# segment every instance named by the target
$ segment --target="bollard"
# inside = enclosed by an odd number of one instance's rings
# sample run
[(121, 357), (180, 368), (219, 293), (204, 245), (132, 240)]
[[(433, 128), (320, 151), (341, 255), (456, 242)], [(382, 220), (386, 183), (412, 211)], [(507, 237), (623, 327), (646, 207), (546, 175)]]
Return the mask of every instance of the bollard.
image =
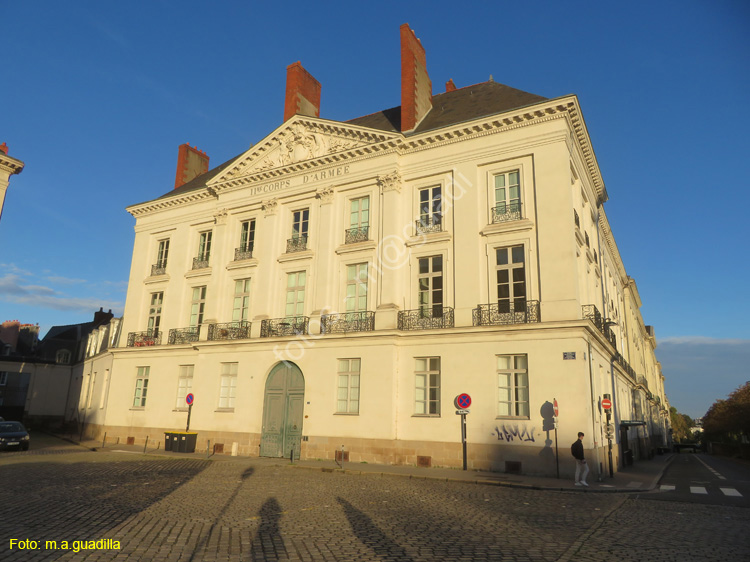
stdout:
[(294, 459), (294, 450), (293, 445), (292, 448), (290, 450), (290, 461), (293, 465)]
[(105, 446), (106, 441), (106, 437), (107, 433), (105, 431), (102, 443), (102, 448), (106, 447)]
[(146, 453), (148, 442), (149, 436), (147, 436), (145, 442), (144, 447), (143, 454), (147, 454)]
[(208, 459), (210, 455), (209, 453), (210, 451), (210, 440), (207, 440), (206, 457)]

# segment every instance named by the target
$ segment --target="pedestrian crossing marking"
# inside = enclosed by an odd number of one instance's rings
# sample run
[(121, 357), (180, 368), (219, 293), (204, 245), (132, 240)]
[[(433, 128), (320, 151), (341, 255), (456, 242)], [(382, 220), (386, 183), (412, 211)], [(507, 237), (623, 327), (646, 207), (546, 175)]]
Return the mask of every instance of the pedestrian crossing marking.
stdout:
[(742, 494), (737, 490), (733, 488), (720, 488), (724, 495), (727, 496), (742, 497)]
[(672, 485), (661, 485), (660, 488), (661, 491), (672, 491), (676, 489), (676, 486)]
[[(719, 488), (725, 496), (738, 497), (743, 497), (742, 493), (737, 490), (738, 489), (725, 487), (723, 488)], [(707, 488), (702, 486), (690, 486), (690, 493), (697, 494), (706, 495), (710, 493)], [(667, 492), (676, 491), (676, 485), (661, 484), (659, 488), (659, 492)], [(715, 491), (715, 488), (711, 489)]]
[(691, 486), (690, 489), (691, 493), (696, 494), (708, 494), (708, 493), (705, 487)]

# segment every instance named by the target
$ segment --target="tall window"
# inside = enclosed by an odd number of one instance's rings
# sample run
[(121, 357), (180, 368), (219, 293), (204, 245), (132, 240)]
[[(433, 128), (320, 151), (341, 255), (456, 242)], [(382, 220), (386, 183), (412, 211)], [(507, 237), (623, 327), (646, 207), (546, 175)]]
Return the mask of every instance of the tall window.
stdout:
[(440, 415), (440, 357), (426, 357), (424, 358), (416, 358), (415, 383), (416, 383), (415, 394), (415, 415)]
[(360, 379), (360, 359), (338, 359), (337, 408), (337, 413), (359, 413)]
[(366, 196), (350, 200), (350, 228), (361, 228), (369, 226), (369, 196)]
[(506, 173), (494, 175), (495, 210), (493, 222), (520, 218), (520, 211), (521, 207), (520, 194), (519, 173), (518, 170)]
[(220, 387), (219, 408), (234, 408), (236, 395), (236, 386), (238, 367), (238, 363), (222, 363), (221, 366)]
[(346, 300), (346, 312), (358, 312), (367, 310), (367, 279), (368, 281), (367, 263), (347, 265)]
[(0, 386), (6, 386), (7, 384), (8, 376), (8, 372), (2, 371), (0, 371)]
[(191, 392), (194, 370), (194, 365), (180, 365), (179, 367), (178, 384), (175, 408), (179, 409), (187, 407), (186, 396)]
[(439, 317), (443, 315), (443, 260), (442, 256), (433, 256), (419, 259), (418, 286), (418, 298), (420, 314), (426, 317)]
[(190, 327), (196, 327), (202, 325), (204, 316), (204, 312), (206, 296), (206, 286), (201, 286), (192, 288), (191, 312), (190, 319)]
[(289, 317), (304, 316), (305, 283), (306, 281), (306, 272), (301, 272), (287, 273), (287, 282), (286, 299), (285, 316)]
[(529, 397), (527, 355), (498, 355), (497, 360), (498, 388), (498, 416), (529, 417)]
[(209, 261), (211, 251), (212, 237), (212, 231), (206, 231), (200, 233), (199, 238), (198, 259), (202, 261)]
[(301, 209), (293, 212), (292, 239), (307, 238), (308, 234), (309, 218), (309, 209)]
[(93, 394), (95, 387), (96, 380), (97, 374), (95, 371), (91, 376), (90, 381), (87, 388), (87, 392), (86, 409), (90, 409), (92, 404), (93, 398)]
[(241, 279), (235, 281), (233, 308), (233, 314), (232, 319), (234, 322), (247, 321), (249, 314), (250, 286), (250, 279)]
[(241, 223), (240, 244), (240, 252), (252, 252), (254, 248), (255, 230), (255, 218)]
[(164, 240), (160, 240), (158, 244), (157, 257), (156, 267), (160, 269), (166, 268), (168, 256), (169, 248), (169, 238)]
[(105, 377), (102, 390), (99, 408), (102, 409), (105, 407), (110, 379), (110, 370), (105, 368)]
[(149, 309), (148, 324), (148, 332), (153, 336), (157, 336), (159, 330), (163, 299), (163, 292), (151, 293), (151, 300)]
[(496, 255), (497, 299), (499, 312), (524, 312), (526, 307), (526, 298), (524, 254), (524, 246), (515, 246), (508, 248), (496, 248)]
[(437, 226), (441, 224), (442, 220), (442, 207), (441, 186), (426, 188), (419, 190), (419, 197), (420, 223), (424, 226)]
[(137, 370), (133, 403), (133, 407), (139, 408), (140, 407), (145, 407), (146, 403), (150, 367), (138, 367)]

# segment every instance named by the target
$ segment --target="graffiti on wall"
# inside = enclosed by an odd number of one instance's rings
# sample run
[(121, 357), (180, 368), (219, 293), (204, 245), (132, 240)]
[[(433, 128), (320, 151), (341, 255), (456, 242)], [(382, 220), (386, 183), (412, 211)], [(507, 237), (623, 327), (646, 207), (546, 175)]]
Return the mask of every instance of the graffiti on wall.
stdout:
[(525, 424), (520, 426), (517, 424), (504, 424), (501, 426), (496, 426), (495, 431), (491, 434), (496, 437), (498, 441), (515, 442), (513, 441), (526, 442), (535, 442), (534, 433), (536, 427), (532, 427), (529, 431)]

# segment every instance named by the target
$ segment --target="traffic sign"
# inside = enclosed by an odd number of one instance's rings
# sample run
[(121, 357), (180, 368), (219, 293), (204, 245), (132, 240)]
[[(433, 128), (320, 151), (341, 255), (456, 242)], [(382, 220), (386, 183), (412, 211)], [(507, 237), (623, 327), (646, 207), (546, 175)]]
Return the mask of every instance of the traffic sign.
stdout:
[(601, 403), (603, 409), (607, 410), (611, 409), (612, 405), (612, 403), (610, 399), (608, 398), (604, 398)]
[(456, 410), (456, 414), (458, 415), (462, 415), (469, 414), (470, 412), (470, 410), (466, 409), (459, 409), (461, 410)]
[(554, 413), (555, 417), (557, 417), (559, 416), (559, 412), (558, 403), (556, 399), (554, 399), (553, 404), (554, 409)]
[(465, 409), (469, 408), (472, 402), (471, 398), (467, 393), (463, 393), (458, 395), (455, 399), (454, 403), (457, 408), (461, 409)]
[(188, 405), (192, 405), (194, 400), (194, 396), (192, 393), (188, 393), (186, 396), (186, 402)]

